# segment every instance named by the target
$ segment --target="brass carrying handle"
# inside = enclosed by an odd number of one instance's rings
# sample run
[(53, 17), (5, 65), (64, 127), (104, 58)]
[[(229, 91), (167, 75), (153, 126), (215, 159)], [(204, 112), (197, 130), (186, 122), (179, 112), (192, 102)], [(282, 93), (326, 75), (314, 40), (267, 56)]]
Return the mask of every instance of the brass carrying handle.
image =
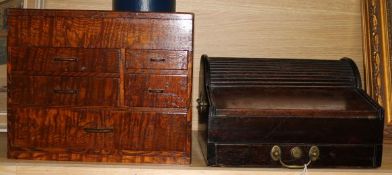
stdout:
[(151, 93), (164, 93), (164, 89), (148, 89), (148, 92)]
[(54, 57), (53, 60), (59, 62), (77, 62), (78, 60), (78, 58), (74, 57)]
[(88, 133), (111, 133), (115, 130), (112, 128), (84, 128), (84, 131)]
[[(305, 167), (305, 165), (308, 166), (313, 162), (317, 161), (320, 155), (320, 152), (318, 147), (316, 146), (312, 146), (309, 150), (309, 155), (308, 153), (309, 159), (309, 161), (304, 165), (289, 165), (283, 162), (282, 157), (282, 152), (280, 147), (276, 145), (272, 147), (271, 152), (270, 154), (272, 159), (275, 161), (279, 161), (282, 166), (291, 169), (301, 169)], [(292, 156), (297, 159), (301, 157), (302, 156), (302, 152), (299, 147), (293, 147), (295, 148), (291, 149)]]
[(54, 91), (53, 89), (54, 93), (63, 94), (77, 94), (78, 92), (78, 90), (68, 89), (54, 89)]
[(150, 61), (153, 62), (164, 62), (167, 60), (163, 58), (150, 58)]

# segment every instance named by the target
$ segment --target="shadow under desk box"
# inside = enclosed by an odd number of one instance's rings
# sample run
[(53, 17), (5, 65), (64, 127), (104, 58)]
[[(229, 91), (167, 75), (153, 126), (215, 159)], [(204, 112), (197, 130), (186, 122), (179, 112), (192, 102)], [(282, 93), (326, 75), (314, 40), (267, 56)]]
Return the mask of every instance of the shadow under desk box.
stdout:
[(8, 158), (19, 159), (116, 162), (143, 163), (190, 164), (191, 150), (191, 100), (193, 53), (193, 14), (181, 13), (147, 13), (102, 11), (12, 9), (8, 10), (8, 115)]
[(198, 101), (199, 121), (200, 127), (199, 138), (203, 153), (209, 166), (272, 167), (303, 168), (305, 164), (309, 167), (325, 168), (344, 167), (373, 168), (381, 166), (383, 135), (383, 109), (362, 90), (359, 72), (354, 62), (346, 57), (340, 60), (261, 59), (235, 58), (216, 58), (203, 56), (201, 61), (200, 80), (200, 93)]

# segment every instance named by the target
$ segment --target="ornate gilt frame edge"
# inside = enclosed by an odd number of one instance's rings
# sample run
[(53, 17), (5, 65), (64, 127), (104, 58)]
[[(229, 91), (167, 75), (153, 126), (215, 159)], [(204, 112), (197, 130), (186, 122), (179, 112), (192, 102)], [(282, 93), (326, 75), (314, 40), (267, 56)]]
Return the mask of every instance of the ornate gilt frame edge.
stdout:
[(391, 94), (392, 96), (391, 87), (392, 83), (391, 76), (391, 47), (388, 29), (392, 29), (392, 24), (388, 25), (387, 0), (362, 0), (362, 16), (363, 44), (365, 79), (365, 86), (367, 93), (377, 101), (380, 105), (384, 107), (385, 110), (386, 136), (392, 136), (392, 101)]

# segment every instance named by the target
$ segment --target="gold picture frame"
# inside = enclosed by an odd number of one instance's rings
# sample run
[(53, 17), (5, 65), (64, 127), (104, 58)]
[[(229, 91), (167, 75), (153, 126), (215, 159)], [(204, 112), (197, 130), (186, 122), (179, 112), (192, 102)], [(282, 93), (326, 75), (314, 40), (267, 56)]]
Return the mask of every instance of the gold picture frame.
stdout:
[(392, 82), (391, 75), (392, 71), (391, 67), (392, 61), (391, 53), (392, 49), (392, 5), (390, 1), (386, 0), (362, 0), (362, 11), (363, 33), (363, 47), (364, 55), (365, 85), (367, 93), (373, 97), (380, 105), (384, 107), (385, 113), (385, 137), (392, 138), (392, 88)]

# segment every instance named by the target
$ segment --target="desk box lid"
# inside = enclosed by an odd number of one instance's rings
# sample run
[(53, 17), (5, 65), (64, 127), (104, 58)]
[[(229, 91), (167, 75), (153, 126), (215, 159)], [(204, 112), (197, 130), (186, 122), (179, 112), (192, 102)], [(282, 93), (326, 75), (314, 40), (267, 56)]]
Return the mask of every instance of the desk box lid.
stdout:
[(218, 58), (210, 58), (203, 56), (200, 75), (201, 79), (199, 103), (199, 114), (201, 123), (207, 123), (208, 137), (209, 142), (230, 143), (298, 143), (327, 144), (382, 144), (383, 116), (383, 109), (360, 88), (361, 84), (357, 67), (350, 59), (335, 60), (255, 59)]

